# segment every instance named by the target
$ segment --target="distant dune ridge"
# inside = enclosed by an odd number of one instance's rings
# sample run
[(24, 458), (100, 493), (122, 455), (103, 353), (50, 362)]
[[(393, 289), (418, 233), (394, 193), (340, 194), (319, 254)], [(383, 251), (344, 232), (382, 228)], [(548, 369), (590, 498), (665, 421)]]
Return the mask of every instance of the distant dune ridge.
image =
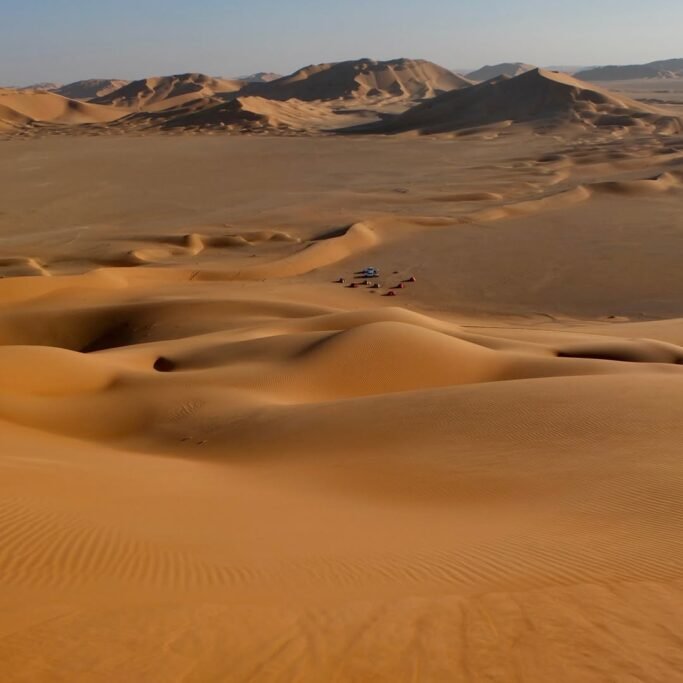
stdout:
[[(211, 131), (308, 134), (335, 133), (447, 133), (524, 123), (542, 127), (574, 124), (588, 129), (655, 130), (660, 133), (675, 133), (681, 129), (680, 110), (665, 106), (677, 104), (673, 101), (631, 99), (558, 71), (543, 70), (521, 62), (486, 65), (465, 77), (429, 61), (405, 58), (381, 61), (364, 58), (340, 62), (311, 65), (282, 77), (270, 72), (260, 72), (237, 79), (219, 78), (197, 72), (146, 78), (130, 82), (112, 79), (89, 79), (57, 87), (51, 91), (44, 89), (7, 89), (2, 92), (23, 93), (22, 106), (17, 106), (3, 96), (0, 129), (5, 135), (63, 133), (66, 125), (116, 122), (116, 132), (135, 130)], [(643, 72), (670, 78), (683, 71), (683, 59), (658, 61), (642, 67), (603, 67), (579, 73), (592, 80), (642, 76)], [(78, 102), (101, 106), (106, 109), (84, 110)], [(89, 130), (99, 134), (105, 126)], [(65, 100), (44, 99), (51, 95)]]
[(177, 75), (148, 78), (134, 81), (102, 97), (94, 98), (93, 103), (105, 105), (113, 105), (132, 109), (153, 111), (179, 105), (193, 99), (235, 92), (242, 87), (243, 83), (239, 81), (216, 78), (198, 73), (187, 73)]
[(597, 67), (580, 71), (574, 75), (582, 80), (597, 81), (628, 80), (646, 78), (683, 78), (683, 58), (661, 60), (639, 65), (614, 65)]
[(54, 93), (4, 89), (0, 89), (0, 130), (10, 130), (36, 122), (63, 124), (73, 124), (108, 123), (121, 118), (126, 115), (126, 111), (112, 107), (96, 105), (66, 98)]
[(564, 74), (535, 69), (512, 79), (503, 77), (465, 89), (444, 94), (396, 116), (376, 123), (354, 128), (345, 132), (374, 133), (396, 133), (415, 131), (425, 134), (441, 133), (496, 124), (529, 123), (541, 125), (577, 124), (587, 126), (653, 127), (663, 131), (679, 131), (682, 123), (675, 116), (651, 106), (617, 95)]
[[(470, 86), (471, 82), (437, 65), (421, 60), (396, 60), (381, 62), (366, 59), (339, 63), (314, 65), (278, 79), (268, 80), (274, 74), (255, 74), (251, 82), (217, 79), (201, 74), (189, 74), (131, 82), (106, 96), (93, 99), (95, 103), (125, 107), (130, 115), (121, 121), (121, 127), (131, 126), (147, 130), (224, 129), (247, 131), (285, 131), (308, 132), (376, 119), (379, 114), (364, 110), (368, 103), (381, 107), (383, 103), (397, 102), (403, 107), (453, 89)], [(344, 102), (362, 104), (354, 111), (346, 112)]]
[(53, 91), (59, 89), (63, 85), (58, 83), (52, 82), (40, 82), (16, 89), (25, 90), (38, 90)]
[(103, 97), (127, 85), (130, 81), (118, 79), (88, 79), (78, 81), (59, 87), (55, 88), (55, 92), (67, 98), (89, 100), (98, 97)]
[(284, 77), (280, 74), (269, 72), (256, 72), (258, 73), (251, 74), (244, 76), (239, 76), (236, 80), (242, 81), (246, 83), (261, 83), (270, 82), (278, 79)]
[(513, 63), (502, 63), (494, 65), (487, 65), (466, 75), (469, 80), (480, 82), (489, 80), (501, 76), (514, 77), (536, 68), (535, 66), (519, 62)]
[(414, 99), (431, 97), (439, 93), (470, 86), (471, 82), (445, 68), (424, 60), (398, 59), (387, 61), (377, 61), (369, 59), (361, 59), (336, 63), (311, 65), (301, 69), (288, 76), (266, 83), (256, 83), (245, 86), (243, 93), (281, 100), (294, 98), (305, 101), (379, 97), (390, 97)]

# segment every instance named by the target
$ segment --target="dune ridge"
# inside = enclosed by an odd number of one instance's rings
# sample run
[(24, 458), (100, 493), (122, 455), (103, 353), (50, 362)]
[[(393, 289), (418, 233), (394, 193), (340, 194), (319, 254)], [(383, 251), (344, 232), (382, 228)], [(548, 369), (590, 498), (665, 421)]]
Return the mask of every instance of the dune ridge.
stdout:
[(683, 58), (655, 61), (645, 64), (635, 65), (603, 66), (583, 70), (574, 75), (579, 79), (591, 81), (605, 81), (638, 79), (643, 78), (656, 79), (679, 78), (683, 77)]
[(518, 62), (513, 63), (502, 63), (494, 65), (487, 65), (465, 75), (469, 80), (477, 82), (487, 81), (502, 76), (512, 78), (537, 68), (529, 64)]
[[(304, 403), (490, 382), (582, 375), (643, 374), (683, 374), (683, 347), (655, 341), (613, 341), (560, 344), (554, 348), (467, 333), (463, 329), (399, 309), (385, 308), (358, 313), (329, 313), (321, 316), (267, 319), (262, 334), (252, 322), (247, 337), (238, 325), (231, 333), (201, 335), (195, 339), (136, 344), (130, 334), (121, 338), (100, 332), (93, 337), (102, 341), (80, 342), (81, 352), (26, 346), (20, 335), (2, 349), (0, 391), (15, 393), (14, 401), (0, 406), (0, 417), (68, 433), (79, 421), (65, 419), (72, 409), (76, 415), (84, 394), (100, 393), (87, 399), (93, 408), (88, 430), (118, 434), (132, 428), (149, 429), (148, 420), (156, 411), (152, 405), (142, 410), (140, 398), (134, 413), (113, 406), (125, 404), (120, 392), (132, 391), (155, 401), (150, 381), (157, 373), (155, 359), (166, 358), (169, 373), (183, 386), (190, 377), (230, 391), (245, 392), (258, 402)], [(320, 248), (316, 244), (279, 265), (275, 272), (259, 269), (242, 276), (258, 278), (299, 274), (299, 260)], [(102, 371), (94, 372), (97, 365), (91, 349), (103, 354), (109, 344), (112, 363), (102, 356)], [(118, 356), (134, 373), (127, 378), (115, 370)], [(35, 384), (23, 381), (29, 367), (46, 369), (33, 374)], [(368, 239), (357, 225), (346, 240)], [(336, 251), (338, 247), (334, 239), (319, 244)], [(121, 414), (122, 426), (118, 429), (111, 415)], [(52, 395), (60, 398), (53, 406), (46, 402)], [(139, 389), (135, 385), (143, 380), (144, 372), (150, 376)], [(413, 368), (412, 357), (424, 359)], [(171, 377), (154, 380), (169, 385)], [(67, 397), (73, 395), (75, 403), (70, 408)], [(98, 427), (98, 411), (105, 420)], [(229, 343), (230, 335), (236, 335), (236, 343)], [(116, 321), (111, 329), (122, 327)]]
[(416, 106), (404, 113), (377, 123), (351, 128), (346, 133), (399, 133), (415, 131), (425, 134), (443, 133), (498, 124), (527, 123), (537, 126), (579, 125), (594, 128), (605, 127), (648, 128), (671, 133), (681, 132), (681, 120), (673, 113), (608, 92), (564, 74), (535, 69), (511, 79), (505, 78), (484, 83), (462, 90), (446, 93), (432, 100)]
[(172, 108), (165, 110), (159, 118), (148, 122), (153, 127), (159, 126), (165, 130), (196, 128), (218, 128), (242, 131), (275, 132), (279, 131), (296, 132), (309, 132), (316, 127), (328, 127), (336, 124), (339, 117), (328, 109), (306, 102), (290, 99), (279, 101), (256, 96), (239, 96), (228, 102), (208, 104), (203, 101), (198, 102), (196, 107)]
[(257, 72), (249, 75), (238, 76), (236, 80), (245, 82), (246, 83), (264, 83), (279, 79), (283, 77), (282, 74), (278, 74), (273, 72)]
[(54, 92), (67, 98), (89, 100), (99, 97), (103, 97), (127, 85), (130, 81), (119, 79), (87, 79), (74, 82), (54, 88)]
[(423, 60), (400, 59), (387, 61), (362, 59), (342, 62), (307, 66), (288, 76), (262, 84), (247, 85), (242, 92), (246, 95), (252, 94), (271, 99), (327, 100), (372, 98), (381, 96), (386, 97), (415, 99), (432, 97), (438, 93), (469, 86), (471, 82), (436, 64)]
[(36, 91), (23, 91), (0, 89), (0, 128), (12, 128), (37, 122), (43, 122), (70, 125), (112, 122), (125, 116), (126, 112), (112, 107), (102, 106), (69, 99), (53, 93)]
[(220, 79), (197, 73), (189, 73), (162, 77), (157, 77), (138, 80), (128, 83), (122, 87), (103, 96), (93, 98), (92, 102), (96, 104), (123, 107), (134, 110), (157, 111), (182, 104), (194, 99), (217, 96), (238, 91), (243, 84), (239, 81)]
[[(143, 79), (131, 82), (97, 79), (77, 82), (53, 91), (23, 91), (24, 103), (10, 102), (5, 91), (0, 124), (5, 136), (28, 131), (35, 120), (44, 124), (32, 133), (55, 133), (48, 123), (58, 124), (57, 132), (84, 132), (79, 124), (102, 123), (90, 133), (114, 134), (154, 132), (295, 135), (349, 134), (444, 133), (495, 139), (514, 124), (527, 124), (539, 132), (549, 132), (564, 127), (593, 132), (610, 131), (615, 134), (679, 134), (682, 120), (675, 101), (636, 100), (564, 74), (517, 63), (494, 65), (475, 72), (479, 78), (492, 77), (478, 83), (425, 60), (400, 59), (385, 61), (362, 59), (307, 66), (287, 76), (248, 81), (222, 79), (195, 73)], [(54, 115), (48, 113), (59, 105), (47, 99), (60, 93), (78, 98), (61, 102), (70, 114)], [(80, 104), (87, 102), (107, 109), (86, 111)], [(41, 117), (30, 117), (24, 110), (31, 107), (40, 109)]]

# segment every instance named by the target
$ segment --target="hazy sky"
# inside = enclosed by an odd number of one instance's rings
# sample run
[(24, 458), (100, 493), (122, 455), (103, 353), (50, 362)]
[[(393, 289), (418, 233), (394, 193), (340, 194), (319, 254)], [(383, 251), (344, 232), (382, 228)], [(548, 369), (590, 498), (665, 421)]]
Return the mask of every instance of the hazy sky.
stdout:
[(682, 56), (683, 0), (486, 0), (146, 0), (0, 0), (0, 84), (26, 84), (42, 81), (67, 82), (89, 77), (133, 78), (190, 71), (229, 76), (264, 70), (286, 73), (306, 64), (363, 57), (383, 59), (402, 56), (427, 58), (450, 68), (471, 67), (504, 61), (522, 61), (542, 65), (586, 65), (610, 63), (635, 63)]

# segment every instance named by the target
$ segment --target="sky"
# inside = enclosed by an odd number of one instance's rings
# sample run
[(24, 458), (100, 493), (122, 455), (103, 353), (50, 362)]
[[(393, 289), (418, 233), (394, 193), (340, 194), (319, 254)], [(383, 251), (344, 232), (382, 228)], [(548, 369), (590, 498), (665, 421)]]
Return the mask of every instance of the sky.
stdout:
[(64, 83), (92, 77), (129, 79), (194, 71), (219, 76), (237, 76), (260, 71), (287, 73), (308, 64), (366, 57), (381, 59), (404, 57), (428, 59), (449, 68), (472, 68), (505, 61), (521, 61), (542, 66), (640, 63), (683, 56), (683, 0), (662, 0), (647, 3), (637, 0), (292, 0), (0, 0), (0, 85), (19, 85), (50, 81)]

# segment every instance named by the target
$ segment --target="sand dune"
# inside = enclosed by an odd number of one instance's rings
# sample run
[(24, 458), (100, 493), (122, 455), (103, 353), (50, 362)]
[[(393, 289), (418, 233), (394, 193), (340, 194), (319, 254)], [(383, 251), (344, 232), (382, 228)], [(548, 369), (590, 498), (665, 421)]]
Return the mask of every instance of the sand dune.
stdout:
[[(266, 322), (251, 321), (247, 336), (239, 327), (231, 332), (140, 344), (109, 337), (115, 349), (98, 361), (89, 349), (108, 350), (101, 333), (96, 346), (92, 341), (82, 347), (83, 353), (47, 347), (21, 345), (21, 336), (3, 350), (0, 359), (0, 393), (14, 397), (0, 405), (1, 419), (74, 436), (111, 438), (123, 434), (141, 437), (155, 430), (176, 430), (163, 417), (155, 427), (149, 422), (157, 412), (154, 384), (179, 385), (168, 397), (175, 402), (195, 383), (244, 394), (247, 405), (252, 402), (293, 405), (483, 383), (553, 377), (612, 375), (657, 375), (683, 379), (683, 347), (656, 341), (588, 340), (581, 343), (563, 342), (560, 334), (554, 346), (490, 338), (399, 309), (385, 308), (357, 314), (353, 312), (278, 318), (275, 310)], [(80, 409), (86, 396), (91, 409), (87, 427), (81, 424)], [(224, 443), (215, 437), (205, 450), (221, 452)], [(166, 435), (157, 448), (173, 448), (173, 438)], [(134, 408), (124, 397), (129, 394), (139, 396)], [(170, 373), (176, 380), (151, 377)], [(250, 319), (246, 307), (243, 325)]]
[(68, 98), (87, 100), (105, 96), (127, 85), (129, 81), (118, 79), (88, 79), (70, 83), (66, 85), (58, 87), (54, 89), (56, 93)]
[(469, 80), (477, 82), (487, 81), (501, 76), (505, 76), (510, 78), (515, 77), (537, 68), (532, 65), (518, 62), (516, 63), (502, 63), (494, 65), (487, 65), (466, 75)]
[(244, 76), (240, 76), (235, 80), (241, 81), (247, 83), (266, 83), (284, 77), (280, 74), (277, 74), (272, 72), (259, 72), (251, 74)]
[(110, 107), (91, 104), (68, 99), (57, 94), (37, 91), (21, 91), (0, 89), (0, 128), (5, 127), (9, 128), (27, 124), (33, 122), (43, 122), (72, 125), (76, 124), (105, 123), (121, 118), (126, 112)]
[[(306, 67), (285, 78), (267, 73), (256, 74), (244, 80), (227, 80), (194, 73), (143, 79), (131, 82), (97, 79), (75, 82), (56, 90), (59, 94), (98, 105), (125, 109), (130, 116), (118, 123), (113, 132), (156, 130), (193, 131), (208, 129), (242, 132), (280, 132), (317, 133), (324, 129), (355, 125), (376, 120), (385, 112), (403, 111), (410, 102), (432, 97), (440, 93), (471, 85), (470, 81), (430, 62), (403, 59), (381, 62), (366, 59)], [(5, 132), (20, 128), (28, 122), (7, 111), (3, 118)]]
[(40, 82), (16, 89), (23, 90), (33, 90), (54, 91), (64, 86), (63, 84), (54, 82)]
[(512, 79), (495, 80), (465, 89), (444, 94), (393, 118), (347, 131), (357, 133), (398, 133), (410, 131), (431, 134), (517, 123), (526, 123), (545, 128), (561, 125), (577, 125), (595, 127), (649, 128), (669, 132), (681, 132), (681, 120), (674, 113), (632, 100), (577, 80), (565, 74), (535, 69)]
[(590, 81), (616, 81), (647, 78), (651, 79), (655, 78), (678, 78), (683, 77), (683, 59), (671, 59), (669, 60), (661, 60), (639, 65), (603, 66), (581, 71), (575, 74), (577, 78)]
[[(14, 109), (4, 105), (5, 104), (0, 104), (0, 132), (11, 132), (24, 127), (34, 121), (30, 117), (22, 114)], [(0, 102), (2, 102), (2, 91), (0, 91)]]
[(34, 258), (20, 257), (11, 257), (7, 258), (0, 258), (0, 273), (5, 277), (11, 277), (27, 275), (47, 275), (49, 274)]
[[(524, 123), (544, 131), (567, 125), (577, 128), (674, 134), (681, 130), (681, 114), (676, 100), (640, 96), (641, 90), (633, 90), (634, 98), (609, 91), (561, 73), (543, 70), (521, 63), (507, 63), (483, 67), (466, 78), (425, 60), (400, 59), (385, 61), (364, 59), (307, 66), (283, 78), (266, 72), (241, 80), (222, 79), (194, 73), (143, 79), (131, 82), (102, 79), (85, 80), (58, 87), (49, 93), (42, 90), (23, 90), (25, 96), (43, 96), (42, 108), (47, 107), (51, 94), (125, 110), (127, 117), (113, 126), (89, 131), (104, 134), (147, 131), (253, 133), (316, 135), (337, 131), (356, 133), (378, 132), (453, 133), (495, 139), (512, 124)], [(47, 125), (31, 130), (31, 134), (64, 134), (63, 124), (74, 125), (70, 132), (81, 133), (79, 123), (105, 123), (124, 118), (69, 104), (68, 112), (35, 117), (25, 111), (28, 105), (12, 106), (6, 95), (21, 91), (5, 90), (0, 105), (3, 111), (0, 126), (4, 134), (25, 134), (31, 121), (60, 124), (56, 130)], [(678, 59), (652, 63), (671, 70), (659, 73), (675, 77)], [(608, 80), (636, 78), (625, 70), (631, 67), (614, 67), (623, 70), (604, 77)], [(601, 73), (586, 71), (588, 80), (599, 80)], [(476, 79), (485, 81), (473, 88)], [(53, 99), (52, 109), (59, 107)]]
[(242, 87), (242, 83), (238, 81), (221, 79), (195, 73), (190, 73), (170, 76), (149, 78), (131, 82), (116, 90), (101, 97), (96, 97), (92, 101), (97, 104), (118, 106), (140, 111), (160, 111), (167, 108), (178, 106), (195, 99), (236, 92)]
[[(155, 118), (138, 117), (152, 127), (159, 127), (166, 130), (204, 128), (235, 130), (242, 132), (310, 132), (314, 130), (333, 127), (344, 121), (349, 123), (368, 118), (362, 114), (344, 117), (344, 112), (336, 112), (325, 106), (293, 99), (281, 101), (252, 96), (239, 96), (227, 102), (216, 103), (203, 100), (195, 100), (182, 107), (167, 109)], [(135, 118), (129, 120), (125, 123), (135, 123)]]
[(439, 93), (470, 86), (470, 81), (428, 61), (404, 59), (381, 61), (362, 59), (336, 63), (312, 65), (299, 70), (288, 76), (263, 84), (252, 84), (245, 87), (243, 92), (277, 100), (296, 99), (307, 101), (388, 97), (402, 99), (419, 99), (431, 97)]

